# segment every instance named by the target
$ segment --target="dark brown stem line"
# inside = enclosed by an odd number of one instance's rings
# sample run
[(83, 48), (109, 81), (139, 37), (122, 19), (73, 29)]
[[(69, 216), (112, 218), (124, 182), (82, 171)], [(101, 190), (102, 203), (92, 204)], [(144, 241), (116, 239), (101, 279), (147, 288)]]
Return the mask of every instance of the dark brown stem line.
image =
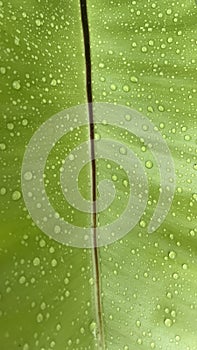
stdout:
[(104, 341), (102, 312), (101, 293), (100, 275), (99, 254), (97, 240), (97, 212), (96, 201), (97, 197), (96, 182), (96, 171), (95, 148), (95, 132), (94, 123), (92, 90), (92, 79), (91, 60), (90, 43), (90, 39), (88, 19), (87, 8), (87, 4), (86, 0), (80, 0), (81, 16), (83, 32), (84, 42), (85, 55), (86, 73), (86, 89), (88, 105), (89, 125), (90, 142), (91, 164), (92, 195), (92, 217), (93, 239), (93, 259), (95, 279), (95, 293), (98, 323), (98, 338), (99, 344), (101, 349), (105, 349)]

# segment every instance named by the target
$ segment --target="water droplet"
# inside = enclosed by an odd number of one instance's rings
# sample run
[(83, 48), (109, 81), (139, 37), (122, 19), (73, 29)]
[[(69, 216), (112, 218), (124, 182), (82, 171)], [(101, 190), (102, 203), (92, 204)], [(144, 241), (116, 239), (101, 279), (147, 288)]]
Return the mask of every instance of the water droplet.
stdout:
[(97, 141), (101, 139), (101, 135), (99, 133), (95, 133), (94, 137), (95, 135), (95, 140)]
[(146, 222), (143, 220), (141, 220), (139, 224), (141, 227), (145, 228), (146, 226)]
[(21, 88), (20, 81), (13, 81), (12, 85), (15, 90), (19, 90)]
[(112, 175), (112, 179), (113, 181), (117, 181), (118, 178), (117, 175), (113, 174), (115, 175)]
[(94, 283), (94, 279), (92, 278), (89, 279), (89, 284), (92, 286)]
[(172, 43), (173, 42), (173, 38), (171, 37), (170, 36), (167, 40), (168, 43)]
[(164, 320), (164, 323), (166, 327), (171, 327), (173, 322), (172, 321), (172, 320), (168, 318)]
[(65, 296), (68, 297), (70, 296), (70, 291), (67, 290), (65, 293)]
[(57, 234), (58, 234), (62, 231), (61, 230), (60, 226), (56, 225), (55, 225), (54, 229), (54, 233)]
[(66, 277), (64, 280), (65, 285), (68, 285), (69, 283), (69, 279)]
[(26, 280), (25, 276), (21, 276), (19, 279), (19, 283), (22, 284), (24, 284)]
[(197, 170), (197, 163), (193, 165), (193, 169), (196, 170)]
[(0, 67), (0, 72), (2, 75), (6, 74), (6, 68), (4, 67)]
[(39, 312), (36, 318), (38, 323), (41, 323), (43, 320), (43, 315), (40, 313)]
[(170, 251), (168, 255), (170, 259), (175, 259), (176, 255), (176, 252), (172, 251)]
[(70, 161), (74, 160), (74, 155), (73, 154), (69, 154), (68, 158), (69, 158)]
[(162, 112), (165, 110), (164, 106), (160, 105), (159, 104), (158, 109), (161, 113)]
[(150, 169), (154, 166), (153, 165), (152, 161), (149, 160), (145, 162), (145, 164), (146, 168)]
[(190, 141), (191, 138), (190, 135), (185, 135), (184, 138), (186, 141)]
[(29, 346), (26, 342), (23, 346), (23, 350), (29, 350)]
[(22, 121), (22, 125), (25, 126), (28, 124), (28, 120), (27, 119), (23, 119)]
[(16, 190), (16, 192), (15, 190), (12, 194), (12, 199), (15, 201), (19, 200), (21, 197), (21, 193), (20, 192)]
[(51, 84), (51, 86), (56, 86), (57, 85), (57, 81), (54, 79), (52, 79)]
[(113, 91), (117, 90), (117, 86), (115, 84), (111, 84), (110, 87), (111, 90)]
[(40, 260), (39, 257), (35, 257), (33, 261), (33, 265), (36, 266), (38, 266), (40, 264)]
[(183, 269), (186, 270), (188, 269), (188, 266), (185, 262), (182, 266)]
[(95, 336), (96, 336), (96, 331), (97, 327), (96, 322), (93, 321), (93, 323), (92, 321), (89, 327), (91, 333)]
[(126, 116), (125, 114), (125, 120), (130, 121), (131, 121), (132, 118), (131, 115), (127, 114)]
[(174, 272), (176, 273), (173, 273), (172, 277), (173, 277), (176, 281), (179, 277), (178, 273)]
[(129, 184), (130, 183), (126, 180), (122, 180), (124, 181), (122, 182), (125, 188), (126, 187), (127, 188)]
[(44, 248), (43, 247), (47, 244), (46, 243), (42, 238), (39, 243), (40, 247)]
[(147, 48), (146, 46), (143, 46), (141, 49), (142, 52), (145, 53), (146, 53), (148, 49)]
[(51, 264), (52, 268), (53, 267), (57, 266), (57, 260), (56, 259), (52, 259)]
[(6, 149), (6, 145), (4, 143), (0, 143), (0, 150), (2, 150), (2, 151)]
[(2, 187), (0, 190), (0, 194), (3, 195), (7, 194), (6, 193), (6, 188)]
[(124, 147), (120, 147), (119, 152), (121, 153), (119, 154), (126, 155), (127, 153), (127, 149)]
[(82, 326), (80, 329), (80, 333), (83, 334), (85, 333), (85, 330)]
[(39, 26), (37, 27), (41, 26), (41, 22), (40, 19), (36, 19), (35, 24), (36, 22), (36, 26)]
[(134, 76), (133, 75), (130, 79), (131, 82), (133, 83), (137, 83), (138, 82), (138, 78)]
[(25, 180), (30, 181), (32, 178), (32, 173), (29, 171), (24, 174), (24, 178)]
[(123, 88), (124, 93), (125, 92), (129, 92), (130, 91), (130, 87), (128, 85), (124, 85)]
[(8, 130), (13, 130), (14, 128), (14, 124), (12, 123), (7, 123), (7, 126)]

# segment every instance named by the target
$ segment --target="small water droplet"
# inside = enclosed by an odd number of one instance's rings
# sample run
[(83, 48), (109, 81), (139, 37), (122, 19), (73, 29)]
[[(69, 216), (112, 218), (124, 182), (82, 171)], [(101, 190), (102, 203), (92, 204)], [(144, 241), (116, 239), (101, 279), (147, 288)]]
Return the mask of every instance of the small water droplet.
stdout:
[(2, 151), (6, 149), (6, 145), (4, 143), (0, 143), (0, 150), (2, 150)]
[(127, 149), (124, 147), (120, 147), (119, 152), (121, 153), (119, 154), (126, 155), (127, 153)]
[(137, 83), (138, 82), (138, 78), (134, 76), (132, 76), (131, 75), (130, 80), (132, 83)]
[(41, 323), (43, 320), (43, 315), (40, 313), (39, 312), (36, 318), (38, 323)]
[(124, 93), (125, 92), (129, 92), (130, 91), (130, 87), (128, 85), (124, 85), (123, 88)]
[(15, 190), (12, 194), (12, 199), (15, 201), (19, 200), (21, 197), (21, 193), (20, 192), (16, 190), (16, 192)]
[(164, 320), (164, 323), (166, 327), (171, 327), (173, 322), (172, 321), (172, 320), (168, 318)]
[(96, 322), (93, 321), (93, 323), (92, 321), (89, 327), (91, 333), (95, 336), (96, 336), (96, 331), (97, 327)]
[(188, 266), (185, 262), (182, 266), (183, 269), (186, 270), (188, 269)]
[(141, 220), (139, 224), (141, 227), (145, 228), (146, 226), (146, 222), (143, 220)]
[(40, 265), (40, 261), (39, 257), (35, 257), (33, 261), (33, 265), (36, 266)]
[(149, 160), (145, 162), (145, 164), (146, 168), (151, 169), (153, 166), (153, 162)]
[(4, 67), (0, 67), (0, 72), (2, 75), (6, 74), (6, 68)]
[(15, 90), (19, 90), (21, 88), (20, 81), (16, 81), (18, 80), (14, 81), (13, 81), (12, 85)]
[(36, 26), (39, 26), (37, 27), (41, 26), (41, 22), (40, 19), (36, 19), (35, 24), (36, 22)]
[(131, 115), (127, 114), (126, 116), (125, 114), (125, 120), (130, 121), (131, 121), (132, 118)]
[(110, 87), (111, 90), (113, 91), (117, 90), (117, 86), (115, 84), (111, 84)]
[(56, 267), (57, 265), (57, 260), (56, 259), (52, 259), (51, 264), (52, 267)]
[(3, 195), (7, 194), (6, 193), (6, 188), (2, 187), (0, 190), (0, 194)]
[(26, 277), (25, 276), (21, 276), (19, 279), (19, 283), (22, 284), (24, 284), (26, 281)]
[(112, 175), (112, 179), (113, 181), (117, 181), (118, 178), (117, 175), (113, 174), (115, 175)]
[(32, 173), (29, 171), (24, 174), (24, 178), (25, 180), (30, 181), (32, 178)]
[(168, 254), (169, 258), (171, 259), (175, 259), (176, 255), (176, 252), (172, 251), (171, 250)]
[(52, 79), (51, 84), (51, 86), (56, 86), (57, 85), (57, 81), (54, 79)]

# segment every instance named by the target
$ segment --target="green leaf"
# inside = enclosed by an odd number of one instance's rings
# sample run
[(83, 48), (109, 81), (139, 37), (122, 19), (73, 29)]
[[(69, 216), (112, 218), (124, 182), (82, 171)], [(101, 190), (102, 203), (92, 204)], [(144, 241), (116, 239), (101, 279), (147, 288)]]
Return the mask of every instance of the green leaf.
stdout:
[[(68, 108), (87, 103), (86, 80), (86, 65), (80, 1), (48, 1), (12, 0), (8, 2), (0, 2), (1, 44), (0, 85), (1, 121), (0, 149), (1, 153), (1, 240), (0, 327), (1, 349), (45, 350), (82, 349), (128, 350), (132, 349), (195, 350), (197, 341), (196, 330), (197, 319), (196, 306), (196, 249), (196, 198), (196, 60), (196, 5), (194, 1), (183, 2), (159, 1), (87, 1), (91, 56), (93, 102), (113, 103), (133, 110), (131, 118), (145, 116), (161, 133), (169, 148), (175, 165), (176, 177), (176, 191), (170, 211), (158, 229), (152, 234), (148, 234), (148, 226), (154, 214), (160, 194), (159, 189), (161, 181), (158, 164), (151, 149), (133, 132), (121, 128), (125, 116), (120, 114), (120, 126), (95, 123), (95, 148), (103, 139), (108, 138), (113, 146), (117, 142), (122, 143), (121, 155), (123, 159), (125, 148), (131, 149), (140, 161), (148, 181), (148, 200), (145, 211), (137, 224), (126, 236), (122, 229), (122, 238), (108, 245), (93, 249), (83, 249), (64, 245), (50, 238), (40, 230), (28, 212), (22, 193), (21, 182), (21, 170), (25, 151), (32, 136), (55, 115)], [(45, 168), (45, 180), (46, 192), (54, 208), (66, 221), (82, 228), (91, 226), (92, 215), (84, 213), (70, 205), (62, 193), (59, 182), (62, 162), (77, 147), (89, 139), (88, 116), (85, 114), (84, 126), (69, 132), (59, 140), (50, 153)], [(117, 218), (122, 216), (133, 190), (127, 173), (116, 161), (98, 158), (96, 162), (97, 184), (105, 179), (112, 180), (116, 191), (116, 197), (109, 207), (96, 216), (100, 226), (113, 223)], [(92, 190), (91, 161), (80, 170), (78, 184), (80, 193), (87, 200), (91, 200)], [(52, 128), (49, 139), (54, 137)]]

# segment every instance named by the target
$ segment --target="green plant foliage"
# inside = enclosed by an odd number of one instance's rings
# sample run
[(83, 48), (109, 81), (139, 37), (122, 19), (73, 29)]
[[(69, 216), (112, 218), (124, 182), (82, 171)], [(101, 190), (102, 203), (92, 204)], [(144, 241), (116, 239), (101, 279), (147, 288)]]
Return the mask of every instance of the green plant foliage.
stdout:
[[(146, 350), (150, 349), (171, 350), (195, 350), (197, 342), (196, 328), (197, 324), (197, 278), (196, 177), (197, 164), (196, 157), (196, 44), (197, 32), (196, 21), (197, 9), (194, 1), (140, 1), (124, 0), (118, 1), (88, 0), (87, 5), (90, 31), (93, 98), (95, 102), (108, 102), (130, 107), (148, 117), (165, 139), (173, 156), (176, 172), (176, 191), (170, 212), (157, 231), (152, 234), (147, 234), (147, 227), (158, 201), (160, 180), (158, 167), (152, 154), (135, 135), (108, 125), (95, 125), (97, 139), (107, 136), (113, 141), (118, 140), (133, 149), (146, 171), (149, 187), (147, 207), (140, 221), (132, 231), (123, 238), (108, 246), (99, 248), (101, 291), (103, 314), (104, 345), (101, 350)], [(87, 102), (86, 92), (84, 46), (79, 1), (75, 0), (12, 0), (0, 2), (1, 50), (0, 76), (1, 128), (0, 134), (1, 170), (0, 193), (1, 197), (0, 290), (0, 349), (5, 350), (89, 350), (98, 349), (97, 340), (98, 331), (95, 301), (95, 284), (94, 269), (91, 249), (82, 249), (64, 246), (45, 235), (35, 224), (28, 213), (22, 196), (21, 185), (21, 167), (25, 149), (31, 137), (40, 126), (53, 115), (67, 108)], [(57, 180), (62, 157), (90, 136), (87, 127), (83, 128), (62, 138), (51, 153), (47, 161), (45, 182), (51, 202), (69, 220), (80, 226), (88, 226), (90, 218), (73, 210), (59, 192)], [(97, 161), (97, 182), (107, 178), (113, 181), (116, 191), (116, 198), (109, 208), (98, 216), (101, 225), (111, 222), (122, 213), (131, 189), (125, 171), (114, 162), (101, 159)], [(91, 184), (88, 164), (81, 171), (79, 178), (79, 189), (86, 199), (91, 199)]]

